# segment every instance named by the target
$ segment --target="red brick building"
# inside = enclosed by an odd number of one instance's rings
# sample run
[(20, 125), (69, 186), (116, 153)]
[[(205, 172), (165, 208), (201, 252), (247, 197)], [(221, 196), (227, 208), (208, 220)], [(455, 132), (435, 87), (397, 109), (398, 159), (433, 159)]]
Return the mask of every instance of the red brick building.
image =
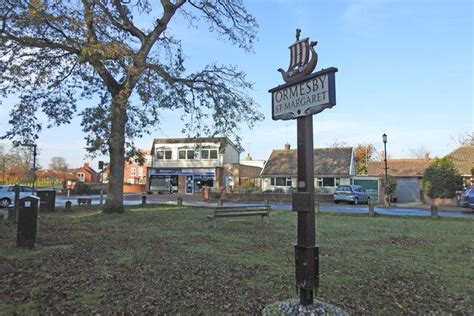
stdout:
[(100, 174), (90, 167), (89, 163), (83, 163), (85, 164), (81, 167), (73, 171), (72, 173), (79, 183), (80, 182), (91, 183), (95, 183), (100, 182)]

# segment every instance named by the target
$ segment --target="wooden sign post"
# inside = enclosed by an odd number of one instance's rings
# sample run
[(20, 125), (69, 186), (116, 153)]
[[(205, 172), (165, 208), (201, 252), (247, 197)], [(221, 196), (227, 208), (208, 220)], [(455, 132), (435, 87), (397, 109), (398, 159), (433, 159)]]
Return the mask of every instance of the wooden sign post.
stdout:
[(290, 65), (287, 71), (279, 69), (286, 83), (268, 91), (272, 94), (272, 120), (282, 120), (297, 119), (297, 164), (298, 170), (297, 193), (293, 193), (292, 200), (293, 211), (297, 211), (297, 243), (295, 247), (295, 259), (296, 283), (300, 296), (300, 305), (311, 305), (319, 284), (319, 247), (316, 247), (314, 177), (313, 128), (313, 115), (319, 113), (327, 108), (331, 108), (336, 104), (335, 85), (335, 74), (337, 68), (324, 69), (316, 73), (312, 73), (317, 63), (317, 55), (314, 48), (318, 42), (310, 42), (308, 38), (301, 40), (299, 38), (301, 30), (296, 31), (296, 42), (290, 46), (291, 58)]

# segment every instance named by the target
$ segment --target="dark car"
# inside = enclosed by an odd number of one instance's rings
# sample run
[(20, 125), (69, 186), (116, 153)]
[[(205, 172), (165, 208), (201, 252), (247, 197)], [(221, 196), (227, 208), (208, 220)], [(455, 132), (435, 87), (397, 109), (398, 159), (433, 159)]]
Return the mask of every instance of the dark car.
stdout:
[(461, 195), (460, 200), (460, 205), (464, 207), (467, 207), (474, 208), (474, 188), (470, 188), (466, 190), (465, 190), (463, 194)]
[(370, 203), (370, 198), (368, 194), (365, 189), (358, 185), (339, 185), (336, 189), (333, 195), (334, 202), (337, 204), (340, 202), (347, 202), (355, 204), (364, 203)]

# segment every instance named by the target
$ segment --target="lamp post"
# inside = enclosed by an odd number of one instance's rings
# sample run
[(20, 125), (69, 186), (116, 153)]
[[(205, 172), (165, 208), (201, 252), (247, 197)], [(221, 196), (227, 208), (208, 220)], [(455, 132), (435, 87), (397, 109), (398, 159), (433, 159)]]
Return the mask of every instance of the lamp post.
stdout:
[(22, 144), (22, 146), (27, 147), (33, 148), (33, 165), (32, 169), (33, 173), (33, 185), (32, 183), (33, 191), (35, 187), (36, 175), (36, 162), (37, 150), (37, 146), (36, 144), (28, 143), (24, 143), (26, 144)]
[[(388, 177), (387, 168), (387, 153), (386, 149), (387, 139), (387, 135), (384, 133), (382, 136), (383, 141), (384, 145), (384, 162), (385, 168), (384, 166), (385, 172), (385, 195), (387, 195), (388, 190)], [(385, 198), (388, 205), (390, 202), (390, 198), (389, 196), (387, 201), (387, 196)]]

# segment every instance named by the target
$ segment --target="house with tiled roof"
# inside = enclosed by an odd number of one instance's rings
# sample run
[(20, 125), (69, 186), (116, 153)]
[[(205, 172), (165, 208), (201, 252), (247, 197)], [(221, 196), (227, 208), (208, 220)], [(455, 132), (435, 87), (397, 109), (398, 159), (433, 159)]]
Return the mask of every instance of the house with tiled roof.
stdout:
[[(323, 187), (332, 190), (337, 186), (341, 184), (351, 184), (351, 179), (355, 174), (355, 163), (354, 159), (353, 148), (348, 147), (342, 148), (314, 148), (314, 167), (315, 187), (319, 189)], [(297, 150), (291, 149), (288, 143), (283, 150), (273, 150), (264, 167), (261, 173), (263, 191), (281, 189), (288, 192), (292, 188), (297, 188)]]
[[(396, 194), (397, 202), (418, 202), (422, 201), (422, 180), (424, 171), (434, 161), (428, 157), (424, 159), (387, 159), (387, 171), (388, 175), (395, 177), (397, 185)], [(383, 179), (385, 175), (385, 165), (384, 161), (368, 162), (368, 176), (377, 176)]]
[(78, 182), (95, 183), (99, 182), (100, 180), (100, 174), (97, 172), (91, 167), (90, 167), (89, 163), (85, 163), (82, 167), (75, 169), (72, 173), (76, 178)]
[(458, 170), (463, 178), (464, 184), (466, 187), (472, 185), (473, 181), (473, 176), (472, 172), (474, 167), (474, 146), (464, 146), (458, 148), (446, 156), (452, 159), (455, 166)]

